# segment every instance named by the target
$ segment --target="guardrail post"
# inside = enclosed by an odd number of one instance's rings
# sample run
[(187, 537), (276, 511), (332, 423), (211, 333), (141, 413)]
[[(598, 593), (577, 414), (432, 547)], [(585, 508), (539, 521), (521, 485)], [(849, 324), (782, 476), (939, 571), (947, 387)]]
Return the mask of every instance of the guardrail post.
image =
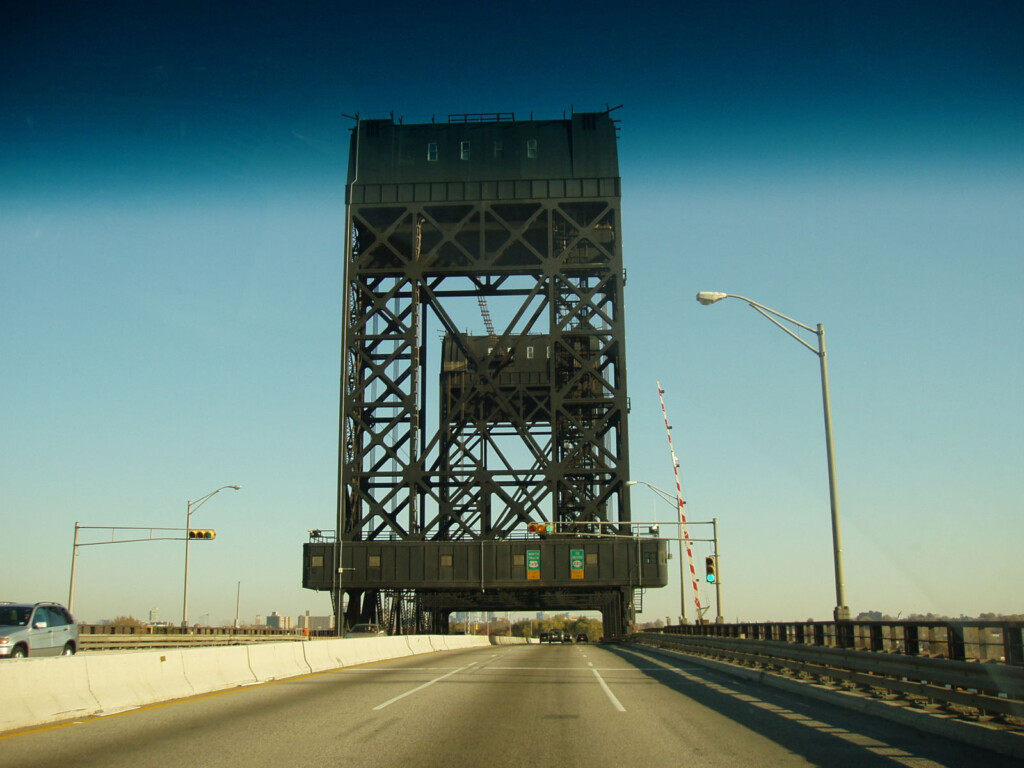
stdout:
[(1024, 629), (1017, 627), (1002, 626), (1004, 657), (1006, 663), (1019, 665), (1024, 663), (1024, 633)]
[(883, 629), (882, 625), (876, 625), (874, 624), (869, 626), (869, 647), (872, 652), (880, 652), (884, 650), (884, 644)]
[(817, 646), (825, 646), (825, 624), (818, 622), (813, 625), (814, 643)]
[(838, 621), (834, 623), (836, 640), (837, 647), (850, 649), (854, 647), (854, 625), (846, 621)]
[(960, 625), (947, 625), (947, 646), (948, 658), (955, 660), (966, 660), (966, 652), (964, 632), (964, 627)]
[(794, 625), (795, 642), (802, 645), (805, 644), (805, 628), (803, 624)]
[(907, 655), (917, 656), (920, 655), (919, 628), (917, 625), (907, 625), (903, 627), (904, 637), (904, 650)]

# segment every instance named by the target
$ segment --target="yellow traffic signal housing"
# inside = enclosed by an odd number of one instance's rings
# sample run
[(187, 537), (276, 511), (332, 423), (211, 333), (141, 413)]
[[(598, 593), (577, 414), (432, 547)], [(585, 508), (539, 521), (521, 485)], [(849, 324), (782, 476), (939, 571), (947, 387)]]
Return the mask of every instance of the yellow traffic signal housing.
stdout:
[(216, 536), (216, 531), (208, 529), (188, 529), (188, 540), (213, 540)]
[(530, 522), (528, 526), (528, 532), (542, 535), (555, 532), (556, 528), (555, 524), (550, 522)]
[(707, 556), (705, 560), (706, 574), (706, 581), (709, 583), (715, 583), (717, 578), (716, 571), (716, 560), (714, 556)]

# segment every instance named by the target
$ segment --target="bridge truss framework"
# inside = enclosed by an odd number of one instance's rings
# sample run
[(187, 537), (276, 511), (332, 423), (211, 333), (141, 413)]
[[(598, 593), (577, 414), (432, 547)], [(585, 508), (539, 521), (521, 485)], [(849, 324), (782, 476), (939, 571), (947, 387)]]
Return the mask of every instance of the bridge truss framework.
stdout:
[[(665, 554), (645, 557), (629, 529), (627, 409), (620, 198), (613, 122), (608, 112), (577, 114), (563, 121), (464, 120), (429, 126), (404, 126), (393, 121), (358, 121), (352, 137), (347, 212), (337, 531), (331, 543), (323, 535), (307, 544), (304, 586), (331, 589), (339, 624), (382, 619), (396, 632), (445, 631), (451, 610), (601, 609), (607, 634), (619, 635), (630, 621), (638, 588), (659, 585)], [(560, 528), (554, 536), (577, 541), (576, 553), (599, 543), (620, 547), (601, 577), (565, 579), (525, 569), (524, 553), (530, 551), (528, 523), (549, 520)], [(482, 544), (476, 573), (431, 581), (431, 567), (456, 567), (446, 544)], [(477, 167), (465, 164), (461, 152), (475, 145), (495, 153)], [(465, 307), (483, 311), (487, 335), (463, 330), (473, 317)], [(459, 147), (459, 159), (440, 163), (428, 159), (440, 147)], [(528, 156), (540, 137), (552, 157), (532, 164)], [(422, 147), (420, 162), (394, 170), (411, 148)]]

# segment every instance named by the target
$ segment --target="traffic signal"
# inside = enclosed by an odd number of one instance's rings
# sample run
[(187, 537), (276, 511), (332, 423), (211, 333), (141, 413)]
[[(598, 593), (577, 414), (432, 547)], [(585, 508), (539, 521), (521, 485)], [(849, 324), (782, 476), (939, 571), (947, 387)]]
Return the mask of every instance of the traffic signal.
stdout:
[(707, 556), (705, 560), (706, 574), (706, 581), (709, 583), (716, 583), (716, 560), (714, 556)]
[(188, 529), (188, 540), (213, 540), (216, 536), (216, 531), (207, 529)]
[(555, 524), (550, 522), (530, 522), (528, 525), (528, 532), (541, 535), (555, 532)]

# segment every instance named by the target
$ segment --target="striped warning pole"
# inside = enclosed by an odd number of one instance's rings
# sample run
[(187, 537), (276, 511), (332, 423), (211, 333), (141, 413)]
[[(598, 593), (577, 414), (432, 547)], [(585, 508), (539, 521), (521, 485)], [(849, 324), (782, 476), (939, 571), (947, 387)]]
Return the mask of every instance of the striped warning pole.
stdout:
[(671, 428), (667, 414), (664, 397), (664, 392), (658, 380), (657, 385), (672, 461), (675, 478), (676, 492), (680, 525), (682, 530), (684, 544), (689, 567), (697, 612), (697, 621), (701, 620), (703, 614), (698, 589), (698, 583), (684, 509), (685, 502), (682, 493), (679, 469), (679, 461), (674, 449)]

